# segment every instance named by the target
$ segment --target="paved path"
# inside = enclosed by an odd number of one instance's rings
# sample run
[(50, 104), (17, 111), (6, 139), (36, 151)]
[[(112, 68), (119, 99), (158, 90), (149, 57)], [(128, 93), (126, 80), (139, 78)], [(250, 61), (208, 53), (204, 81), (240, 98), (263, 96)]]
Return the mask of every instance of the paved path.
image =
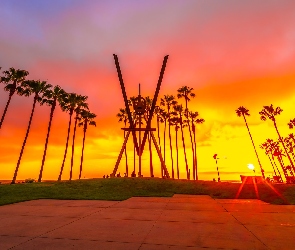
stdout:
[(121, 202), (113, 201), (49, 200), (38, 200), (3, 206), (0, 207), (0, 249), (31, 249), (96, 249), (105, 250), (118, 249), (131, 250), (136, 249), (145, 250), (149, 249), (160, 250), (170, 249), (175, 250), (187, 249), (192, 250), (201, 249), (205, 250), (216, 249), (289, 249), (295, 249), (295, 205), (272, 205), (256, 200), (215, 200), (207, 196), (175, 195), (171, 198), (135, 197)]

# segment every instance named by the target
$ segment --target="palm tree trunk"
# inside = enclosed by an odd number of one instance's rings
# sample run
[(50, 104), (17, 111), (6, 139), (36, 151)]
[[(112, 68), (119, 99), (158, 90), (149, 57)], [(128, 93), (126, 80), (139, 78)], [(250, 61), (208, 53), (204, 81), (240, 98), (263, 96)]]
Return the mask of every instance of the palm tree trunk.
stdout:
[[(127, 150), (127, 146), (126, 146), (124, 151), (125, 157), (126, 171), (126, 177), (128, 177), (128, 165)], [(124, 120), (124, 126), (126, 129), (126, 122), (128, 121)], [(124, 129), (123, 136), (124, 134), (124, 138), (125, 140), (126, 133)]]
[(81, 179), (82, 170), (82, 166), (84, 157), (84, 152), (85, 140), (86, 136), (87, 124), (87, 120), (85, 120), (84, 124), (83, 133), (84, 131), (83, 137), (82, 148), (82, 152), (80, 166), (79, 179)]
[(168, 124), (169, 135), (170, 149), (171, 162), (172, 174), (172, 179), (174, 179), (174, 166), (173, 157), (172, 144), (171, 133), (171, 129), (170, 120)]
[(295, 170), (295, 167), (291, 159), (289, 154), (288, 153), (284, 143), (281, 136), (279, 132), (275, 121), (274, 120), (274, 125), (276, 130), (279, 137), (280, 142), (282, 143), (284, 150), (288, 158), (293, 170)]
[(71, 181), (72, 177), (72, 171), (74, 160), (74, 151), (75, 137), (76, 133), (77, 119), (78, 121), (77, 117), (77, 113), (76, 115), (74, 129), (73, 137), (72, 146), (72, 150), (71, 161), (70, 176), (69, 180)]
[(2, 126), (2, 124), (3, 123), (7, 110), (11, 100), (12, 96), (13, 95), (9, 94), (9, 98), (6, 104), (2, 117), (0, 123), (0, 130)]
[(177, 176), (179, 180), (179, 161), (178, 146), (178, 132), (177, 134), (178, 129), (176, 127), (175, 131), (176, 135), (176, 155), (177, 159), (176, 157), (177, 163)]
[(253, 139), (248, 126), (246, 119), (244, 114), (242, 114), (247, 128), (252, 144), (257, 158), (261, 171), (263, 179), (265, 179), (264, 170), (262, 167), (260, 160), (258, 156), (258, 155)]
[(198, 180), (198, 170), (197, 159), (196, 144), (196, 139), (195, 130), (195, 126), (192, 122), (192, 128), (194, 140), (194, 148), (195, 164), (195, 179)]
[(153, 171), (153, 167), (152, 154), (152, 150), (151, 137), (149, 132), (148, 136), (149, 146), (150, 160), (150, 176), (153, 177), (154, 177)]
[(17, 164), (14, 174), (11, 184), (15, 184), (16, 179), (17, 175), (21, 160), (26, 143), (30, 130), (30, 128), (34, 112), (38, 96), (36, 95), (35, 95), (32, 109), (29, 121), (28, 127), (26, 133), (25, 138), (23, 142), (21, 150)]
[(180, 122), (181, 130), (182, 138), (184, 153), (186, 166), (187, 178), (188, 179), (189, 179), (189, 175), (188, 164), (187, 160), (186, 149), (185, 145), (184, 136), (182, 123), (182, 119), (180, 116)]
[(160, 130), (159, 119), (157, 116), (157, 126), (158, 132), (157, 130), (158, 137), (159, 147), (161, 152), (161, 148), (160, 137)]
[(45, 145), (45, 147), (42, 160), (40, 171), (38, 179), (38, 182), (41, 182), (42, 179), (43, 169), (45, 161), (47, 149), (48, 143), (51, 127), (53, 116), (54, 111), (56, 106), (56, 100), (52, 105), (50, 115), (50, 119), (48, 127), (47, 135)]
[(165, 158), (166, 152), (165, 153), (166, 149), (165, 151), (166, 145), (165, 147), (166, 135), (166, 120), (165, 118), (164, 125), (164, 162), (166, 166), (166, 162)]
[(268, 155), (271, 162), (273, 162), (274, 165), (277, 171), (278, 172), (281, 179), (282, 180), (281, 172), (280, 172), (278, 167), (275, 161), (273, 155), (272, 157), (272, 161), (271, 159), (269, 155)]
[(70, 118), (69, 122), (67, 135), (66, 146), (63, 160), (60, 172), (58, 179), (59, 182), (61, 179), (61, 178), (63, 171), (64, 166), (66, 158), (68, 146), (69, 137), (70, 133), (71, 124), (73, 111), (71, 109), (70, 114)]

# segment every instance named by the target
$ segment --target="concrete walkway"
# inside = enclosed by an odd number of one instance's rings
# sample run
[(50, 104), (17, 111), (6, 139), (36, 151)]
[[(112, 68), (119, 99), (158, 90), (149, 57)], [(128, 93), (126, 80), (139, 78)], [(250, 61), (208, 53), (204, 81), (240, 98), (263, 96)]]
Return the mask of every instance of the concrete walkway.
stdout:
[(131, 250), (136, 249), (145, 250), (149, 249), (162, 250), (170, 249), (174, 250), (219, 249), (295, 249), (295, 205), (272, 205), (256, 200), (215, 200), (207, 196), (175, 195), (171, 198), (135, 197), (121, 202), (113, 201), (53, 200), (38, 200), (3, 206), (0, 207), (0, 249), (43, 249), (98, 249), (103, 250), (118, 249)]

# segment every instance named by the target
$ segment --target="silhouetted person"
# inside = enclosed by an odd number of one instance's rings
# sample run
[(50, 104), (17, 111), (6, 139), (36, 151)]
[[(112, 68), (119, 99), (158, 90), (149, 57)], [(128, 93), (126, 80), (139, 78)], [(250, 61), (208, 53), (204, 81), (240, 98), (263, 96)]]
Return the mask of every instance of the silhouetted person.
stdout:
[(133, 171), (131, 175), (131, 177), (136, 177), (135, 171)]
[(105, 175), (103, 175), (103, 178), (105, 178)]
[(109, 178), (108, 174), (106, 177), (107, 178)]

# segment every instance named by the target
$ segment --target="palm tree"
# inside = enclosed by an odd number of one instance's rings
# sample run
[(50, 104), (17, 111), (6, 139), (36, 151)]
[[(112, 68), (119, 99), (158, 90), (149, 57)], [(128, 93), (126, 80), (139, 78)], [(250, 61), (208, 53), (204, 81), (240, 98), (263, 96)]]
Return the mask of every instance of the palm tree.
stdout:
[(258, 156), (258, 155), (253, 139), (249, 129), (249, 127), (247, 123), (246, 116), (250, 116), (249, 111), (248, 109), (242, 106), (240, 106), (236, 111), (237, 116), (240, 117), (242, 116), (244, 120), (250, 137), (255, 153), (261, 170), (262, 176), (265, 179), (264, 171), (262, 167), (262, 165)]
[(269, 106), (263, 106), (263, 110), (258, 113), (261, 115), (261, 120), (265, 121), (268, 119), (270, 119), (273, 123), (277, 133), (279, 137), (279, 140), (283, 147), (287, 157), (293, 170), (295, 171), (295, 167), (287, 151), (286, 147), (282, 138), (279, 132), (277, 127), (276, 120), (275, 116), (279, 115), (283, 110), (279, 107), (274, 108), (272, 104)]
[(19, 157), (17, 164), (11, 184), (15, 184), (16, 179), (21, 160), (26, 143), (30, 130), (32, 120), (35, 108), (37, 101), (42, 103), (42, 98), (40, 95), (44, 92), (48, 91), (52, 86), (52, 85), (46, 83), (46, 81), (40, 81), (28, 80), (30, 81), (26, 81), (22, 82), (22, 88), (21, 90), (18, 86), (20, 95), (23, 95), (28, 96), (32, 94), (34, 94), (34, 98), (33, 105), (26, 134), (24, 139)]
[[(4, 88), (5, 91), (9, 92), (9, 97), (4, 110), (0, 123), (0, 130), (6, 114), (6, 113), (12, 97), (16, 91), (19, 95), (20, 93), (17, 91), (19, 86), (24, 82), (26, 77), (29, 73), (28, 71), (22, 70), (17, 69), (17, 70), (12, 67), (7, 71), (3, 71), (4, 77), (3, 75), (0, 79), (0, 82), (4, 83), (6, 85)], [(18, 89), (21, 91), (21, 88)]]
[[(150, 158), (150, 176), (153, 177), (154, 177), (153, 169), (152, 152), (152, 146), (150, 133), (148, 133), (149, 150)], [(148, 96), (144, 98), (146, 103), (146, 110), (145, 117), (146, 121), (147, 121), (149, 117), (150, 111), (152, 105), (152, 101), (154, 101)]]
[(47, 149), (49, 139), (51, 128), (53, 116), (57, 103), (58, 102), (62, 102), (63, 99), (66, 93), (65, 92), (61, 87), (57, 85), (57, 86), (54, 87), (53, 90), (49, 89), (45, 91), (42, 95), (42, 99), (41, 103), (44, 104), (44, 103), (50, 106), (51, 106), (50, 117), (48, 126), (47, 135), (45, 143), (44, 153), (43, 154), (41, 166), (39, 175), (38, 180), (38, 182), (41, 182), (42, 178), (43, 170), (45, 162)]
[[(295, 161), (294, 146), (294, 141), (289, 136), (284, 138), (283, 139), (283, 140), (288, 150), (288, 153), (292, 155), (293, 160)], [(290, 135), (292, 135), (291, 133)]]
[(179, 123), (181, 130), (182, 140), (184, 152), (185, 161), (186, 167), (187, 179), (189, 179), (189, 172), (187, 159), (185, 143), (184, 139), (183, 124), (182, 115), (183, 117), (183, 106), (181, 105), (176, 105), (173, 107), (175, 111), (178, 115), (179, 119)]
[(70, 132), (71, 124), (72, 120), (72, 116), (76, 107), (77, 103), (77, 96), (79, 96), (75, 93), (68, 93), (70, 94), (66, 94), (60, 104), (63, 111), (65, 111), (69, 112), (69, 122), (67, 134), (66, 145), (63, 160), (58, 179), (60, 182), (65, 162), (67, 154), (68, 145)]
[(174, 118), (173, 116), (170, 120), (172, 126), (173, 125), (175, 128), (176, 150), (176, 155), (177, 171), (177, 177), (179, 180), (179, 157), (178, 140), (178, 129), (180, 128), (179, 124), (180, 126), (180, 120), (177, 116), (177, 113), (175, 112), (173, 112)]
[[(272, 153), (272, 147), (271, 149), (269, 142), (268, 144), (268, 140), (270, 140), (269, 138), (266, 142), (260, 145), (260, 148), (265, 150), (265, 153), (268, 157), (274, 171), (275, 175), (275, 176), (279, 176), (280, 180), (281, 181), (282, 181), (282, 177), (280, 172), (275, 161), (274, 162), (274, 157)], [(272, 160), (270, 156), (270, 154), (272, 156)], [(277, 173), (278, 171), (278, 175)]]
[(86, 101), (88, 98), (87, 96), (77, 95), (76, 98), (76, 103), (74, 111), (76, 115), (75, 118), (74, 130), (73, 134), (72, 147), (71, 164), (70, 171), (70, 176), (69, 180), (71, 181), (72, 177), (72, 172), (74, 160), (74, 148), (76, 131), (77, 125), (77, 121), (80, 120), (80, 114), (82, 111), (83, 110), (88, 110), (88, 105), (86, 102)]
[(292, 118), (288, 124), (289, 128), (292, 129), (293, 129), (293, 128), (295, 125), (295, 117), (293, 120)]
[(174, 180), (174, 174), (173, 157), (172, 145), (171, 132), (171, 120), (170, 122), (171, 111), (172, 107), (176, 105), (177, 103), (174, 96), (172, 95), (164, 95), (164, 98), (161, 98), (160, 106), (165, 106), (167, 109), (168, 128), (168, 132), (170, 145), (170, 153), (171, 159), (172, 173), (172, 177)]
[(198, 118), (199, 114), (198, 112), (194, 112), (190, 111), (188, 114), (188, 121), (192, 122), (191, 123), (192, 129), (194, 140), (194, 144), (195, 166), (195, 170), (194, 177), (195, 175), (195, 180), (198, 180), (198, 175), (197, 158), (196, 145), (196, 141), (195, 124), (201, 124), (205, 122), (206, 121), (202, 118)]
[(164, 121), (161, 115), (163, 111), (163, 109), (162, 109), (158, 106), (156, 106), (155, 111), (155, 113), (157, 117), (157, 129), (158, 141), (160, 150), (161, 152), (161, 147), (160, 132), (160, 123), (163, 123)]
[[(124, 127), (126, 128), (127, 123), (128, 121), (128, 117), (126, 109), (120, 108), (120, 112), (116, 115), (119, 119), (119, 122), (124, 122)], [(125, 148), (124, 152), (125, 150), (126, 167), (126, 175), (128, 178), (128, 166), (127, 151), (126, 147), (125, 146)], [(125, 138), (125, 129), (123, 134), (124, 136), (124, 140)]]
[[(284, 163), (282, 157), (283, 156), (282, 151), (279, 146), (279, 142), (275, 142), (271, 139), (267, 139), (262, 145), (272, 156), (273, 161), (274, 160), (274, 156), (276, 156), (279, 163), (287, 180), (288, 176), (286, 170), (284, 166)], [(279, 171), (277, 167), (278, 173)]]
[[(185, 110), (184, 115), (188, 120), (188, 111), (189, 113), (188, 107), (188, 103), (191, 99), (189, 98), (194, 98), (195, 96), (196, 95), (192, 92), (194, 89), (190, 87), (186, 86), (183, 86), (177, 90), (178, 94), (177, 93), (177, 98), (182, 99), (180, 98), (184, 98), (185, 100)], [(196, 160), (195, 161), (195, 156), (194, 151), (195, 153), (194, 146), (192, 136), (192, 132), (191, 127), (189, 122), (188, 125), (190, 137), (192, 147), (193, 157), (193, 172), (195, 172), (195, 168), (196, 168), (195, 164)], [(196, 176), (194, 175), (193, 177), (195, 181)]]
[(84, 149), (86, 133), (89, 124), (90, 125), (96, 126), (96, 122), (93, 120), (96, 116), (95, 114), (85, 110), (82, 110), (81, 113), (81, 120), (78, 125), (81, 126), (83, 126), (83, 139), (82, 150), (81, 161), (80, 166), (79, 179), (81, 178), (82, 168), (83, 161), (84, 155)]

